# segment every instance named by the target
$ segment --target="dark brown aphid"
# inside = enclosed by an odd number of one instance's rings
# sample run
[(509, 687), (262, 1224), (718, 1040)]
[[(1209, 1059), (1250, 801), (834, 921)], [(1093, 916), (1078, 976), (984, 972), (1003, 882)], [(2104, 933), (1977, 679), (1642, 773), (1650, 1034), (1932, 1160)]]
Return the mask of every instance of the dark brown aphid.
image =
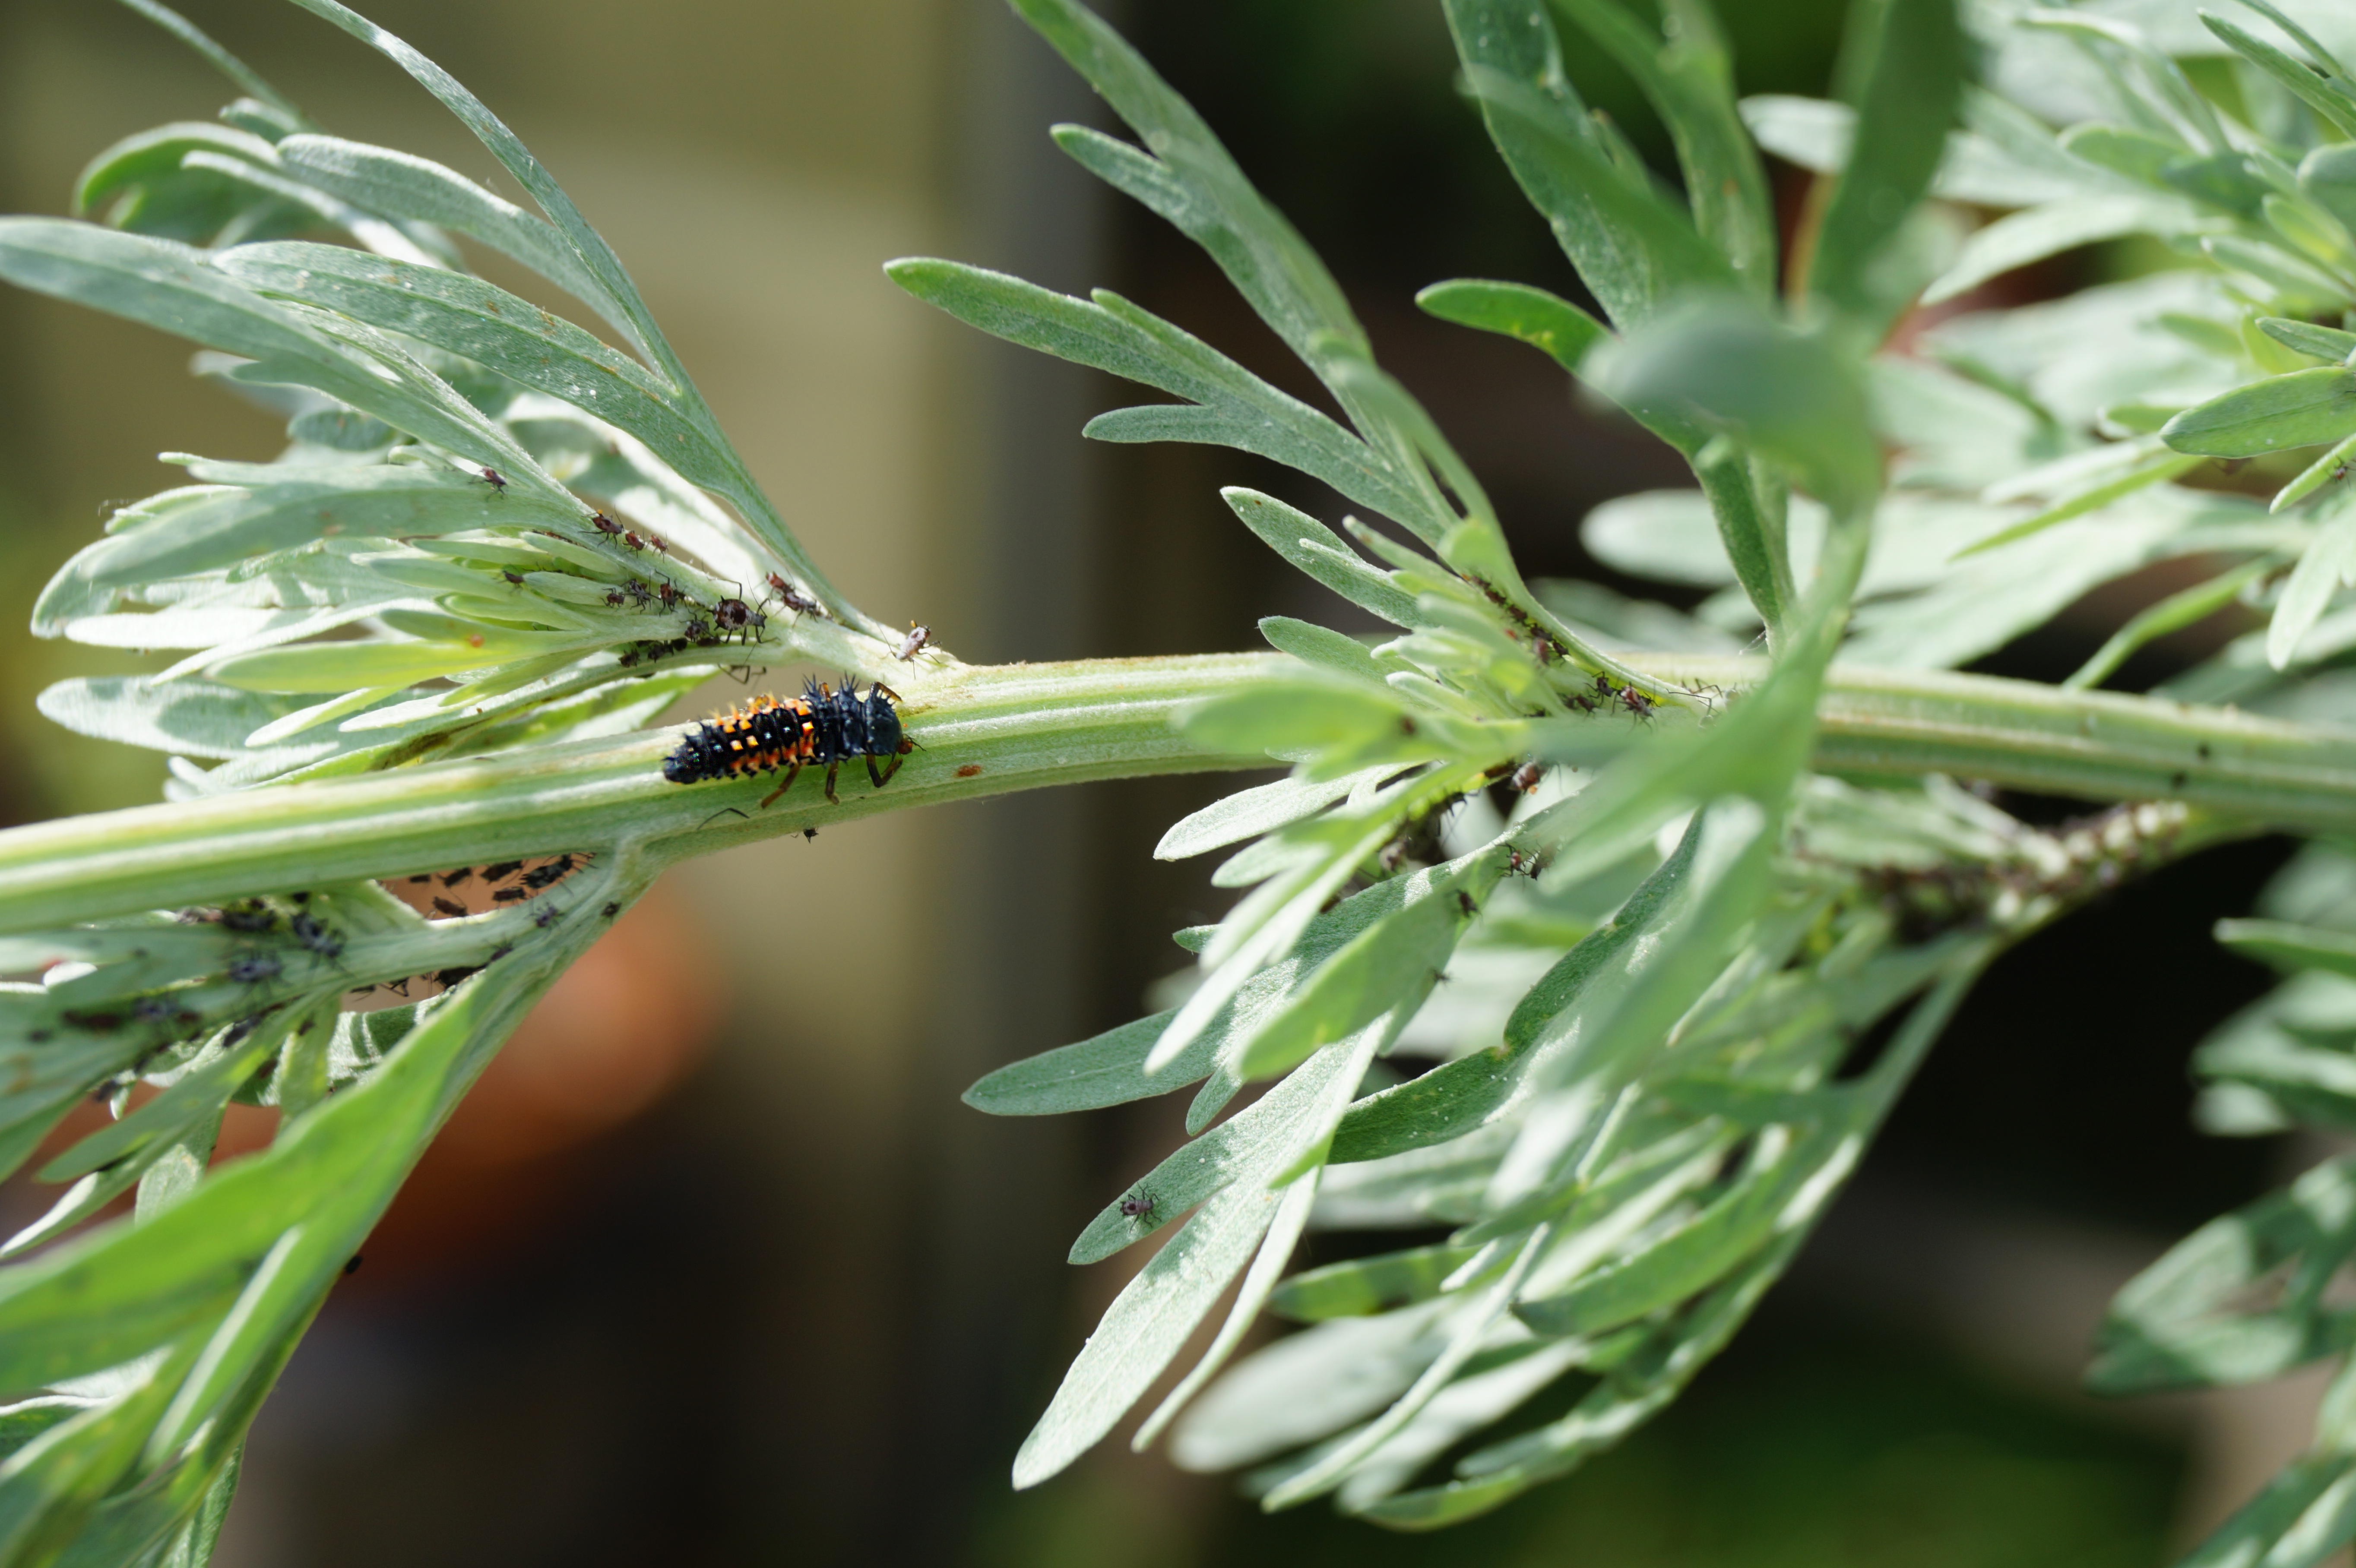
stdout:
[(530, 895), (527, 890), (520, 888), (509, 888), (497, 891), (493, 895), (495, 901), (503, 903), (516, 901), (527, 899)]
[(296, 938), (305, 948), (331, 961), (339, 955), (345, 945), (344, 940), (324, 923), (308, 913), (294, 915), (290, 928)]
[(342, 1267), (342, 1274), (347, 1276), (353, 1275), (360, 1268), (363, 1261), (363, 1254), (354, 1253)]
[(961, 778), (969, 778), (978, 776), (984, 771), (982, 764), (974, 763), (961, 764), (955, 772), (955, 776)]
[(1468, 919), (1472, 917), (1478, 913), (1478, 906), (1467, 892), (1460, 890), (1455, 894), (1462, 913)]
[(444, 889), (454, 889), (471, 879), (474, 873), (472, 868), (462, 868), (444, 876), (441, 879)]
[(1510, 782), (1511, 787), (1521, 793), (1529, 794), (1537, 790), (1544, 775), (1544, 767), (1534, 761), (1524, 764), (1513, 773)]
[(685, 628), (687, 638), (700, 645), (712, 641), (710, 624), (699, 615), (690, 619)]
[(611, 920), (618, 914), (620, 907), (617, 901), (606, 903), (602, 912), (603, 917)]
[(642, 551), (646, 547), (645, 541), (633, 531), (626, 531), (621, 537), (625, 545), (632, 549)]
[(276, 926), (277, 915), (265, 905), (252, 903), (242, 906), (232, 906), (223, 909), (219, 923), (226, 929), (244, 934), (258, 934), (269, 932)]
[(632, 578), (624, 584), (625, 590), (631, 601), (642, 610), (654, 597), (644, 582)]
[(1631, 713), (1640, 719), (1648, 718), (1658, 705), (1657, 701), (1632, 686), (1622, 688), (1619, 693), (1619, 699)]
[(519, 574), (510, 570), (502, 570), (501, 574), (506, 581), (512, 585), (519, 587), (525, 585), (525, 579)]
[(522, 863), (519, 859), (486, 866), (482, 873), (486, 880), (494, 882), (505, 880), (521, 869)]
[(534, 917), (535, 927), (544, 930), (561, 917), (562, 912), (552, 904), (543, 907)]
[(463, 905), (441, 896), (434, 896), (432, 901), (432, 907), (440, 913), (445, 916), (455, 918), (464, 917), (467, 912)]
[(509, 483), (496, 469), (488, 466), (484, 466), (479, 469), (481, 476), (491, 487), (495, 493), (503, 494)]
[(1118, 1206), (1119, 1212), (1125, 1217), (1141, 1220), (1151, 1217), (1156, 1205), (1156, 1199), (1151, 1194), (1141, 1194), (1124, 1198)]
[(429, 977), (446, 990), (480, 971), (481, 965), (447, 967), (436, 972)]
[(241, 984), (252, 985), (277, 977), (283, 972), (283, 964), (279, 959), (266, 955), (246, 955), (232, 961), (226, 971), (228, 978)]
[(656, 597), (666, 610), (674, 607), (683, 596), (676, 586), (666, 580), (658, 584), (654, 591)]
[(621, 536), (625, 531), (621, 526), (600, 511), (594, 512), (590, 520), (594, 527), (599, 531), (609, 536)]
[(719, 600), (713, 607), (712, 617), (715, 624), (723, 630), (733, 632), (742, 630), (750, 624), (753, 614), (752, 609), (743, 599), (731, 597)]
[(634, 650), (622, 656), (618, 662), (621, 667), (629, 667), (638, 664), (641, 655)]
[(931, 633), (928, 625), (912, 624), (912, 629), (903, 640), (896, 652), (895, 657), (903, 662), (912, 659), (927, 645)]
[(407, 879), (411, 884), (422, 884), (427, 882), (431, 880), (431, 874), (417, 874)]
[(617, 589), (608, 591), (605, 596), (605, 602), (609, 606), (618, 607), (626, 603), (626, 594), (621, 591)]
[(768, 573), (767, 581), (786, 607), (798, 613), (821, 612), (818, 602), (791, 586), (780, 574)]

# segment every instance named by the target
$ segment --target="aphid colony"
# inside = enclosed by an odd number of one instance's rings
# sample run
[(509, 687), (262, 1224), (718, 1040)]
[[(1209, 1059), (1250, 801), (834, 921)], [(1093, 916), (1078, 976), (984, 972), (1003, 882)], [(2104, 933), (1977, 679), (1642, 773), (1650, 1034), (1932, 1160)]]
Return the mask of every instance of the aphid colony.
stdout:
[[(849, 676), (842, 690), (836, 691), (812, 679), (799, 697), (781, 699), (765, 695), (690, 730), (663, 764), (664, 778), (683, 784), (787, 769), (787, 780), (760, 803), (765, 807), (787, 791), (804, 765), (826, 764), (825, 795), (839, 805), (834, 784), (842, 762), (863, 758), (873, 786), (883, 788), (916, 743), (905, 734), (889, 689), (875, 684), (862, 699)], [(879, 772), (876, 758), (890, 758), (889, 765)]]

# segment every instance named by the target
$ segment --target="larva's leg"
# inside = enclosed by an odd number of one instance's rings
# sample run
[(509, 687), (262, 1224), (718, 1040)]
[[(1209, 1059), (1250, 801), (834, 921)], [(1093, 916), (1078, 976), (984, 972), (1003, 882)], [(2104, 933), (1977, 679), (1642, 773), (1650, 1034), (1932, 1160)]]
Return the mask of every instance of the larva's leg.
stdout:
[(798, 759), (792, 765), (784, 783), (760, 802), (760, 807), (764, 809), (786, 793), (791, 787), (803, 765)]
[(824, 795), (830, 804), (841, 805), (836, 790), (836, 784), (840, 763), (839, 760), (830, 763), (824, 783)]

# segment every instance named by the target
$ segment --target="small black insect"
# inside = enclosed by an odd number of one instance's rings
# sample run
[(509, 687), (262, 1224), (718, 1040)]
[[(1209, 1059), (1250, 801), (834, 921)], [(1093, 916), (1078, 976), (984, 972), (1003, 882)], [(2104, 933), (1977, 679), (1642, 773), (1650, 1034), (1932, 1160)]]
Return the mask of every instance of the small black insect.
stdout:
[(594, 527), (599, 531), (609, 536), (619, 536), (625, 531), (621, 526), (600, 511), (594, 512), (590, 520)]
[(1150, 1218), (1156, 1205), (1156, 1199), (1149, 1193), (1123, 1198), (1118, 1206), (1119, 1212), (1125, 1217), (1139, 1220)]
[(665, 609), (672, 608), (684, 597), (676, 586), (666, 580), (655, 588), (655, 596)]
[(441, 880), (444, 889), (454, 889), (471, 879), (474, 873), (472, 868), (462, 868), (444, 875)]
[(220, 923), (226, 929), (244, 934), (256, 934), (269, 932), (276, 926), (277, 915), (269, 907), (257, 902), (241, 906), (230, 906), (222, 911)]
[(524, 586), (525, 579), (519, 574), (510, 570), (503, 569), (501, 574), (506, 581), (512, 585), (519, 586)]
[(345, 945), (344, 940), (325, 924), (305, 912), (294, 917), (290, 928), (296, 940), (311, 952), (332, 961), (339, 955)]
[(642, 581), (632, 578), (624, 584), (624, 591), (634, 604), (642, 609), (656, 597)]
[(562, 912), (552, 904), (544, 906), (534, 917), (534, 923), (537, 929), (545, 930), (561, 917)]
[(611, 920), (618, 914), (620, 908), (618, 901), (607, 903), (601, 912), (604, 918)]
[(431, 874), (420, 874), (411, 876), (406, 880), (412, 884), (422, 884), (431, 880)]
[(503, 494), (509, 482), (494, 468), (487, 466), (482, 466), (479, 471), (484, 481), (490, 485), (495, 493)]
[(358, 1272), (363, 1262), (363, 1254), (354, 1253), (343, 1266), (341, 1271), (344, 1275), (348, 1276)]
[(455, 918), (465, 917), (467, 912), (463, 905), (444, 897), (436, 896), (432, 899), (432, 907), (438, 912), (447, 917)]
[(269, 955), (247, 955), (232, 960), (226, 972), (229, 979), (241, 984), (252, 985), (277, 977), (283, 971), (283, 961)]
[(434, 972), (430, 977), (445, 990), (454, 987), (480, 971), (481, 965), (450, 967)]
[(712, 642), (710, 624), (700, 616), (691, 617), (684, 629), (687, 637), (698, 645)]
[(626, 602), (626, 596), (622, 591), (616, 589), (608, 591), (605, 596), (605, 602), (610, 607), (618, 607)]
[(482, 873), (485, 880), (494, 882), (505, 880), (521, 869), (522, 863), (519, 859), (493, 864), (485, 868)]
[(503, 903), (521, 901), (530, 897), (530, 893), (523, 888), (519, 887), (497, 890), (493, 896), (495, 901)]
[(929, 626), (912, 624), (912, 629), (903, 640), (894, 655), (897, 659), (903, 661), (911, 660), (927, 645), (931, 633)]

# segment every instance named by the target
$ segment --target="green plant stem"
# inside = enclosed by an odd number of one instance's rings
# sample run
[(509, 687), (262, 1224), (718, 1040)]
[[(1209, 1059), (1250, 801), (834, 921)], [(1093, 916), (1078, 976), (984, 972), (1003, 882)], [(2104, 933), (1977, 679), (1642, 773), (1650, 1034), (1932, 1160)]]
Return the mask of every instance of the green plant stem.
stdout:
[(904, 714), (919, 746), (884, 791), (873, 790), (857, 762), (841, 775), (839, 806), (821, 795), (822, 769), (810, 769), (772, 809), (757, 808), (779, 778), (680, 787), (661, 777), (661, 758), (677, 745), (678, 731), (665, 730), (370, 775), (264, 788), (196, 801), (62, 819), (0, 833), (0, 930), (24, 931), (159, 908), (630, 842), (661, 864), (743, 841), (851, 821), (883, 811), (1134, 773), (1274, 766), (1265, 756), (1216, 754), (1182, 738), (1170, 720), (1183, 705), (1259, 680), (1279, 665), (1274, 656), (1215, 656), (960, 668), (900, 683)]
[[(1273, 766), (1266, 757), (1208, 752), (1179, 736), (1170, 720), (1184, 704), (1241, 688), (1283, 667), (1280, 659), (1246, 654), (958, 668), (903, 683), (904, 711), (920, 745), (885, 791), (874, 791), (853, 763), (832, 805), (807, 776), (770, 810), (757, 809), (774, 780), (678, 787), (661, 778), (659, 761), (678, 741), (670, 729), (350, 779), (301, 784), (49, 822), (0, 833), (0, 930), (23, 931), (190, 903), (631, 842), (658, 863), (907, 807), (1109, 777)], [(2315, 831), (2356, 831), (2356, 734), (2131, 696), (1942, 672), (1896, 672), (1833, 667), (1819, 704), (1815, 767), (1845, 773), (1914, 774), (1933, 772), (2097, 801), (2176, 798), (2254, 826)], [(1652, 679), (1740, 695), (1768, 670), (1766, 660), (1644, 654), (1622, 656)]]

